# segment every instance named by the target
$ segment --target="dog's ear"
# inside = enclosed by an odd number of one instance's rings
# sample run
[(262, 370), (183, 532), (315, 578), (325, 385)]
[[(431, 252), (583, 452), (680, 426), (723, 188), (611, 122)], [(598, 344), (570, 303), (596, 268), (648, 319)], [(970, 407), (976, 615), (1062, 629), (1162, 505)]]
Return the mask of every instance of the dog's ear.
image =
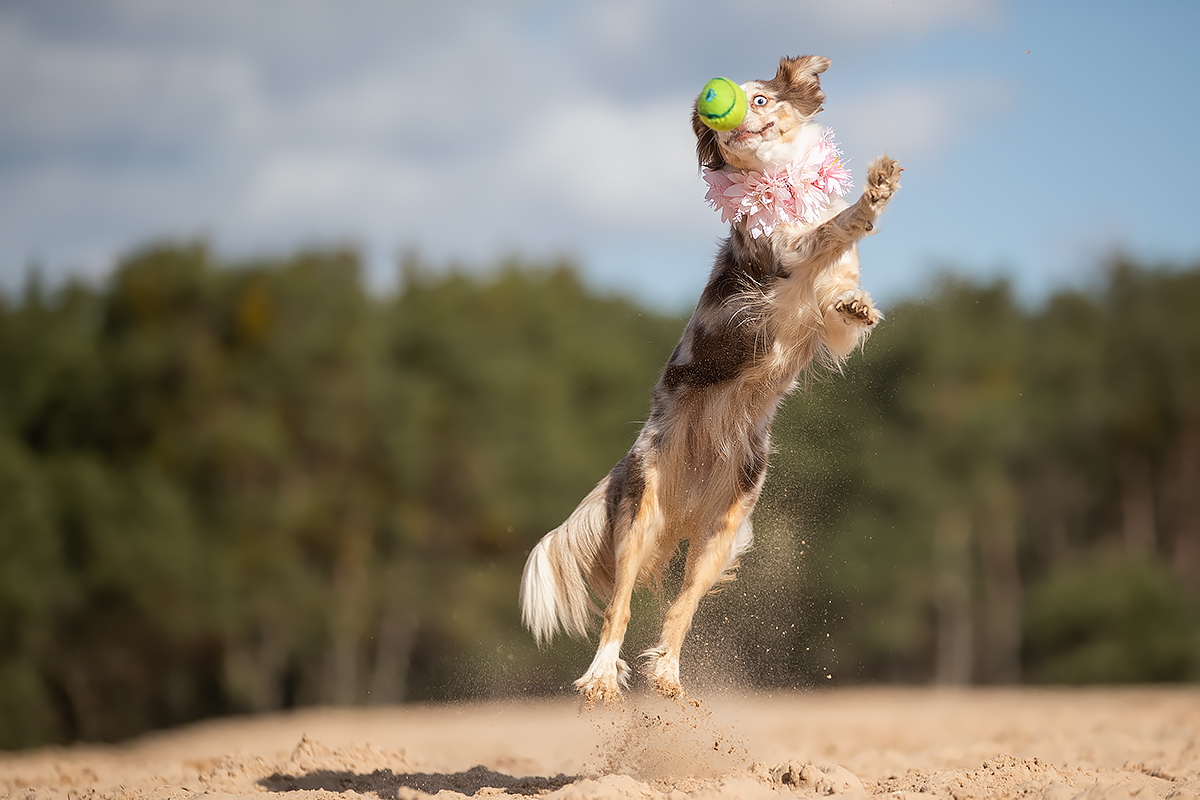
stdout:
[(692, 127), (697, 139), (696, 149), (699, 166), (715, 170), (724, 167), (726, 163), (719, 150), (716, 132), (703, 123), (697, 109), (693, 106), (692, 119)]
[(820, 56), (806, 55), (792, 58), (786, 57), (781, 58), (780, 65), (776, 75), (777, 79), (783, 77), (792, 82), (804, 80), (816, 80), (820, 74), (825, 72), (831, 64), (830, 59)]
[(791, 58), (787, 57), (782, 58), (775, 77), (764, 85), (777, 97), (792, 104), (804, 117), (812, 117), (821, 110), (826, 96), (820, 87), (819, 75), (827, 70), (832, 62), (826, 57), (810, 55)]

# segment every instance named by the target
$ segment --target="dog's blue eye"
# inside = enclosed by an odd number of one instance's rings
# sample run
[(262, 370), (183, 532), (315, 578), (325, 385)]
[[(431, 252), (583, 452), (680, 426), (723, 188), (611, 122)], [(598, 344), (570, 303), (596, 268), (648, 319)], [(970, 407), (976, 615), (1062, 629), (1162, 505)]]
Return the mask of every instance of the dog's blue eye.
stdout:
[(765, 106), (769, 100), (763, 95), (756, 95), (753, 99), (754, 105), (759, 106)]

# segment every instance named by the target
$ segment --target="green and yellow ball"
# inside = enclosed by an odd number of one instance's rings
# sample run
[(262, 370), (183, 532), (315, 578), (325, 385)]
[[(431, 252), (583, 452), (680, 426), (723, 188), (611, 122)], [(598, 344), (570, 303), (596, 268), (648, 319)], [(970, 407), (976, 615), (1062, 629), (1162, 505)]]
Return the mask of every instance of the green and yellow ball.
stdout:
[(696, 100), (696, 108), (702, 122), (709, 128), (719, 131), (728, 131), (737, 128), (745, 119), (748, 109), (748, 102), (745, 93), (740, 86), (723, 77), (716, 77), (706, 83)]

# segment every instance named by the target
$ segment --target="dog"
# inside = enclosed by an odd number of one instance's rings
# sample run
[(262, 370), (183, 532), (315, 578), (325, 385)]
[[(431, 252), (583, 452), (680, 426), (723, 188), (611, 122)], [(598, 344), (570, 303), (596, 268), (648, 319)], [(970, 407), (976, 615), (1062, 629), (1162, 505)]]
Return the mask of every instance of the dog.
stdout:
[[(666, 698), (681, 698), (680, 652), (700, 600), (716, 584), (733, 579), (738, 559), (752, 544), (751, 514), (766, 478), (771, 422), (784, 397), (814, 363), (838, 368), (882, 317), (860, 285), (857, 242), (870, 231), (899, 185), (900, 167), (885, 154), (869, 165), (865, 190), (853, 205), (834, 197), (814, 220), (753, 229), (748, 218), (733, 221), (694, 312), (654, 388), (650, 414), (628, 454), (597, 484), (562, 525), (544, 536), (531, 550), (523, 571), (519, 596), (523, 622), (541, 646), (559, 631), (585, 637), (599, 609), (592, 594), (605, 604), (597, 652), (588, 670), (574, 685), (589, 705), (619, 699), (631, 673), (620, 652), (629, 619), (632, 592), (637, 584), (655, 582), (681, 541), (689, 540), (681, 589), (667, 611), (658, 644), (642, 654), (651, 685)], [(781, 59), (775, 78), (743, 84), (749, 107), (744, 121), (735, 129), (721, 133), (705, 126), (694, 106), (692, 116), (698, 161), (707, 174), (766, 171), (791, 162), (821, 140), (825, 130), (814, 121), (825, 99), (819, 77), (831, 64), (827, 58), (812, 55)]]

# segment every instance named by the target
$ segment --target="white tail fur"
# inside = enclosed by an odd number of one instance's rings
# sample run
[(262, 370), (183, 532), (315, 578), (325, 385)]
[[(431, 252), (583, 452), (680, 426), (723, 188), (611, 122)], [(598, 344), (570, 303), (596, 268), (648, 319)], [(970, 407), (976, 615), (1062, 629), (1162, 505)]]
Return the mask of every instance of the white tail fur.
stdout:
[(521, 579), (520, 598), (523, 624), (531, 631), (539, 645), (552, 639), (560, 627), (567, 635), (586, 637), (593, 617), (600, 612), (591, 596), (591, 590), (606, 599), (612, 592), (611, 571), (611, 546), (606, 507), (606, 497), (609, 478), (607, 477), (591, 491), (563, 524), (543, 537), (529, 554)]

